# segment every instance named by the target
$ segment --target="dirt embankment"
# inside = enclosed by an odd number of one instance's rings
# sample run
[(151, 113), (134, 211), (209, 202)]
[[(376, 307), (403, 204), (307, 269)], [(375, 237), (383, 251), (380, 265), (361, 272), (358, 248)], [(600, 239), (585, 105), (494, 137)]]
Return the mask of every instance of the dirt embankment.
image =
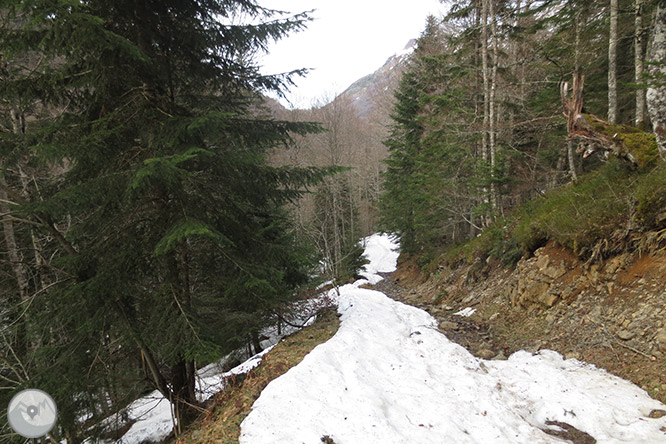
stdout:
[[(427, 278), (409, 257), (401, 257), (398, 271), (379, 284), (380, 289), (395, 298), (426, 309), (440, 321), (440, 329), (451, 339), (466, 347), (475, 355), (488, 359), (503, 359), (519, 349), (535, 352), (541, 349), (554, 349), (566, 357), (588, 362), (635, 383), (649, 392), (652, 397), (666, 403), (666, 250), (647, 256), (624, 254), (596, 264), (584, 264), (565, 248), (549, 243), (527, 259), (522, 259), (514, 269), (506, 269), (499, 262), (478, 260), (471, 265), (465, 264), (452, 269), (442, 265)], [(454, 314), (468, 307), (476, 310), (469, 318)]]

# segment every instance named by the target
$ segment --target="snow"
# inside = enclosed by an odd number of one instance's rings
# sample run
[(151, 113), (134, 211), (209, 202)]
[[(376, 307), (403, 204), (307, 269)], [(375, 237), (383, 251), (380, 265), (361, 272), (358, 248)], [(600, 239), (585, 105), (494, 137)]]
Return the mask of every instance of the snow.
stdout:
[(453, 314), (455, 315), (463, 317), (469, 317), (473, 315), (476, 311), (476, 309), (469, 307), (466, 308), (461, 310)]
[[(133, 402), (126, 410), (126, 420), (136, 421), (116, 444), (136, 444), (146, 442), (161, 442), (172, 432), (174, 424), (170, 403), (159, 391), (155, 391), (150, 394)], [(269, 347), (238, 366), (227, 372), (221, 372), (219, 362), (206, 366), (197, 372), (197, 393), (200, 401), (205, 401), (221, 390), (224, 386), (224, 381), (232, 376), (246, 373), (259, 365), (264, 355), (274, 347)], [(113, 418), (109, 421), (110, 425), (117, 418)]]
[[(374, 285), (383, 279), (378, 273), (389, 273), (397, 270), (397, 261), (399, 254), (399, 247), (395, 236), (383, 234), (384, 235), (375, 235), (365, 238), (362, 242), (365, 248), (364, 256), (369, 262), (359, 274), (364, 277), (367, 282), (362, 282)], [(354, 283), (355, 287), (361, 285), (360, 283)]]
[[(135, 401), (125, 409), (124, 415), (115, 415), (107, 419), (103, 425), (116, 429), (129, 422), (134, 422), (130, 428), (116, 444), (138, 444), (146, 442), (161, 442), (172, 432), (174, 425), (170, 403), (159, 391), (155, 391)], [(290, 334), (299, 329), (288, 325), (283, 325), (281, 334), (277, 334), (277, 329), (273, 327), (264, 330), (260, 333), (268, 339), (261, 342), (264, 351), (251, 357), (241, 364), (227, 372), (222, 370), (225, 363), (238, 357), (238, 353), (227, 356), (220, 361), (201, 368), (197, 373), (197, 394), (199, 401), (205, 401), (224, 388), (225, 381), (235, 375), (245, 374), (259, 365), (262, 359), (279, 341), (284, 336)], [(332, 304), (328, 294), (322, 294), (320, 297), (294, 303), (293, 307), (285, 311), (284, 315), (288, 321), (296, 325), (308, 326), (316, 320), (314, 314), (323, 306)]]
[(397, 258), (397, 239), (384, 235), (374, 235), (365, 240), (366, 256), (370, 261), (363, 273), (364, 279), (339, 288), (337, 297), (342, 326), (333, 338), (317, 347), (298, 365), (268, 385), (241, 426), (240, 444), (318, 443), (326, 434), (338, 444), (361, 443), (493, 443), (530, 444), (567, 442), (543, 432), (549, 420), (567, 423), (593, 436), (599, 444), (640, 443), (666, 443), (666, 434), (659, 429), (666, 426), (666, 418), (652, 419), (647, 416), (653, 409), (666, 410), (666, 406), (651, 398), (640, 388), (593, 366), (573, 359), (565, 360), (557, 352), (544, 350), (535, 355), (521, 350), (505, 361), (489, 361), (476, 358), (438, 332), (436, 320), (424, 311), (392, 300), (380, 292), (359, 287), (381, 280), (377, 273), (394, 271)]

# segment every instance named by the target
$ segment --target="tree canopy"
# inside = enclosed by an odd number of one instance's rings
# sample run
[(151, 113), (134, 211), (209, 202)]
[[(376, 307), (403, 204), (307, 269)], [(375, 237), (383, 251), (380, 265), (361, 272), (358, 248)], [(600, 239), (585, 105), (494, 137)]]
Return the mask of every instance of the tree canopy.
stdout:
[[(308, 186), (323, 178), (324, 169), (272, 167), (265, 162), (267, 149), (290, 141), (291, 136), (319, 130), (316, 124), (275, 121), (262, 111), (262, 92), (283, 90), (303, 70), (281, 75), (261, 75), (253, 59), (271, 41), (303, 28), (309, 18), (304, 14), (285, 17), (250, 0), (150, 1), (1, 1), (0, 59), (2, 66), (0, 93), (2, 139), (0, 146), (5, 207), (5, 234), (11, 229), (17, 244), (5, 243), (24, 262), (21, 270), (3, 261), (4, 280), (5, 348), (14, 363), (3, 368), (4, 379), (14, 382), (13, 389), (36, 385), (53, 395), (60, 409), (60, 430), (70, 443), (82, 439), (81, 416), (99, 417), (119, 408), (148, 383), (173, 402), (180, 419), (195, 401), (194, 382), (196, 366), (221, 356), (248, 342), (269, 320), (274, 307), (293, 298), (295, 288), (308, 278), (309, 252), (299, 244), (283, 206), (299, 197)], [(236, 17), (246, 17), (251, 24), (236, 24)], [(21, 272), (27, 284), (20, 288)]]

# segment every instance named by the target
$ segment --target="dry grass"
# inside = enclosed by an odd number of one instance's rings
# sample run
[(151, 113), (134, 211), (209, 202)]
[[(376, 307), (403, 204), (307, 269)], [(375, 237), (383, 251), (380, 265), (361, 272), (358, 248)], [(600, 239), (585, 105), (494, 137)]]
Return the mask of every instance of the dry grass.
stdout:
[(285, 373), (292, 367), (296, 365), (315, 347), (331, 338), (338, 329), (339, 323), (335, 309), (323, 309), (314, 324), (285, 339), (266, 355), (259, 367), (250, 372), (245, 376), (228, 381), (227, 386), (224, 390), (216, 395), (206, 414), (201, 417), (191, 426), (187, 432), (176, 441), (177, 444), (207, 444), (211, 443), (226, 444), (238, 443), (240, 432), (240, 424), (249, 413), (252, 405), (269, 382)]

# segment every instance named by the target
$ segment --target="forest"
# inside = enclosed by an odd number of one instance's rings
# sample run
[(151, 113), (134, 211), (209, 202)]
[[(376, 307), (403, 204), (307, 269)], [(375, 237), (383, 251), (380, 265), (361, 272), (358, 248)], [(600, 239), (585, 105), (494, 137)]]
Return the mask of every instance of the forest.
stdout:
[[(286, 110), (265, 97), (268, 93), (283, 94), (306, 69), (277, 75), (261, 75), (256, 56), (274, 42), (306, 28), (310, 18), (307, 12), (286, 17), (254, 0), (143, 1), (1, 0), (0, 5), (0, 311), (0, 404), (7, 403), (19, 389), (36, 386), (48, 392), (58, 404), (59, 422), (50, 439), (74, 443), (105, 434), (101, 422), (144, 393), (157, 390), (171, 402), (176, 420), (185, 424), (201, 411), (195, 388), (196, 370), (239, 349), (259, 352), (263, 328), (280, 323), (284, 309), (324, 280), (350, 280), (362, 264), (360, 237), (379, 230), (400, 234), (402, 252), (419, 254), (424, 263), (444, 251), (454, 259), (481, 250), (510, 264), (552, 239), (584, 258), (597, 258), (644, 242), (646, 233), (662, 233), (666, 223), (666, 5), (656, 0), (468, 0), (451, 2), (446, 17), (429, 17), (394, 91), (362, 117), (345, 95), (307, 110)], [(3, 435), (20, 442), (3, 421)]]
[[(390, 152), (381, 201), (382, 227), (401, 233), (405, 251), (426, 253), (464, 243), (483, 232), (486, 249), (510, 262), (542, 245), (546, 239), (555, 239), (583, 256), (591, 256), (594, 245), (589, 244), (603, 231), (609, 238), (616, 229), (641, 231), (656, 228), (653, 211), (658, 213), (663, 206), (665, 145), (661, 132), (663, 89), (663, 9), (655, 2), (630, 1), (590, 2), (560, 1), (496, 1), (455, 2), (443, 22), (431, 17), (397, 91), (390, 135), (386, 142)], [(553, 189), (562, 201), (577, 199), (581, 209), (555, 203)], [(648, 177), (645, 189), (635, 189), (636, 177)], [(532, 206), (518, 208), (530, 200)], [(630, 216), (644, 210), (646, 215)]]

